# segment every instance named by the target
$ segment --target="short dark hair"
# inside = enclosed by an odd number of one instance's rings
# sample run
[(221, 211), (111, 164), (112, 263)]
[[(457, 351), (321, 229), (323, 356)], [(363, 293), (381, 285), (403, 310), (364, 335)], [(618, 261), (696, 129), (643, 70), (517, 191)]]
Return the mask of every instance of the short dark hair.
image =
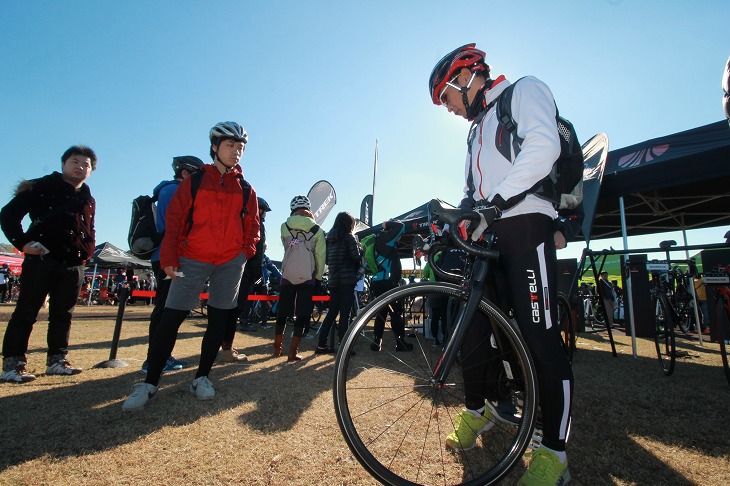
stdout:
[(74, 145), (68, 149), (64, 152), (61, 158), (63, 165), (71, 157), (75, 155), (79, 155), (90, 158), (91, 163), (92, 171), (96, 169), (97, 161), (97, 157), (94, 151), (90, 147), (83, 145)]

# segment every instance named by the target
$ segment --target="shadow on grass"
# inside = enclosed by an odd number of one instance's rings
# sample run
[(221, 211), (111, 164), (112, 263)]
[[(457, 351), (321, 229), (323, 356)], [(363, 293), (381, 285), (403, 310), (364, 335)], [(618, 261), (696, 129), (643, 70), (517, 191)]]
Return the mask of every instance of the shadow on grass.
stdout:
[[(216, 365), (210, 374), (218, 394), (213, 401), (198, 402), (187, 390), (194, 376), (197, 359), (191, 360), (191, 368), (163, 376), (156, 396), (141, 412), (123, 413), (121, 407), (132, 386), (142, 376), (135, 370), (88, 370), (77, 377), (46, 377), (25, 385), (0, 385), (13, 388), (13, 395), (0, 399), (0, 443), (5, 445), (0, 456), (0, 471), (45, 456), (60, 459), (108, 450), (131, 443), (167, 427), (185, 426), (206, 417), (244, 405), (247, 409), (238, 416), (241, 424), (252, 429), (263, 440), (275, 440), (274, 435), (292, 428), (320, 395), (331, 391), (334, 356), (316, 357), (311, 350), (317, 342), (311, 341), (302, 346), (305, 360), (287, 365), (286, 356), (271, 358), (272, 343), (261, 333), (243, 350), (255, 356), (248, 365)], [(727, 457), (730, 441), (726, 433), (728, 389), (721, 368), (701, 364), (690, 359), (678, 361), (674, 376), (663, 376), (655, 358), (634, 359), (630, 354), (630, 344), (616, 343), (628, 353), (612, 358), (606, 336), (580, 334), (581, 345), (575, 356), (574, 371), (576, 377), (572, 432), (568, 448), (571, 472), (575, 485), (614, 484), (619, 481), (631, 484), (694, 484), (666, 463), (666, 459), (689, 460), (676, 457), (677, 446), (699, 455)], [(199, 338), (200, 333), (181, 333), (178, 339)], [(302, 441), (315, 440), (319, 431), (313, 429)], [(284, 347), (285, 354), (291, 339), (287, 331)], [(88, 381), (78, 381), (90, 375), (94, 378)], [(338, 427), (332, 414), (332, 427)], [(176, 444), (168, 444), (173, 452)]]
[[(266, 435), (291, 428), (322, 392), (331, 388), (331, 361), (313, 364), (314, 353), (304, 350), (305, 360), (288, 365), (286, 355), (290, 338), (286, 338), (284, 356), (277, 358), (269, 357), (273, 347), (267, 342), (246, 349), (246, 353), (258, 353), (266, 355), (247, 364), (216, 364), (209, 375), (218, 393), (213, 401), (198, 401), (187, 390), (195, 375), (200, 355), (188, 356), (190, 368), (162, 376), (158, 393), (142, 410), (132, 413), (122, 412), (121, 405), (128, 396), (133, 384), (143, 380), (136, 367), (113, 370), (90, 369), (80, 375), (65, 377), (40, 377), (36, 381), (22, 385), (0, 384), (18, 393), (0, 398), (0, 408), (5, 412), (0, 417), (0, 443), (18, 445), (5, 448), (0, 457), (0, 471), (43, 456), (61, 459), (112, 449), (127, 444), (167, 427), (185, 426), (203, 418), (250, 403), (255, 403), (255, 411), (241, 415), (241, 421)], [(146, 343), (146, 337), (122, 340), (120, 347)], [(192, 337), (198, 342), (203, 333), (179, 333), (178, 342)], [(98, 342), (89, 347), (102, 349), (108, 348), (109, 342)], [(95, 378), (86, 381), (92, 373)]]
[[(688, 359), (678, 359), (674, 374), (668, 377), (663, 375), (655, 356), (633, 358), (629, 344), (628, 353), (612, 357), (607, 336), (598, 334), (580, 335), (583, 345), (574, 358), (575, 388), (572, 431), (568, 449), (572, 477), (577, 484), (616, 484), (616, 479), (631, 484), (695, 484), (667, 464), (667, 458), (684, 463), (692, 461), (691, 457), (678, 457), (677, 448), (687, 449), (699, 455), (726, 457), (730, 448), (730, 439), (725, 433), (718, 433), (726, 428), (726, 404), (730, 390), (723, 381), (722, 369)], [(617, 348), (628, 346), (617, 342)]]

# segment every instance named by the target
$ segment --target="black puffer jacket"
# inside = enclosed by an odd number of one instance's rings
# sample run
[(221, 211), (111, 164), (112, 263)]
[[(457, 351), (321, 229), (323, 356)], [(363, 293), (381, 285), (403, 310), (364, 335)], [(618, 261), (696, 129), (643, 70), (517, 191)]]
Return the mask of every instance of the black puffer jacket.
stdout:
[(331, 233), (326, 236), (326, 249), (327, 247), (326, 260), (329, 271), (328, 286), (355, 286), (357, 279), (357, 275), (361, 261), (361, 252), (359, 244), (353, 235), (348, 233), (343, 238)]
[[(20, 251), (26, 243), (34, 240), (43, 244), (50, 252), (48, 256), (65, 262), (70, 265), (81, 265), (92, 256), (95, 248), (95, 201), (88, 186), (84, 183), (78, 191), (70, 184), (64, 181), (60, 173), (55, 172), (41, 178), (21, 182), (14, 197), (0, 212), (0, 225), (8, 240)], [(27, 230), (23, 232), (22, 220), (28, 214), (32, 223)]]

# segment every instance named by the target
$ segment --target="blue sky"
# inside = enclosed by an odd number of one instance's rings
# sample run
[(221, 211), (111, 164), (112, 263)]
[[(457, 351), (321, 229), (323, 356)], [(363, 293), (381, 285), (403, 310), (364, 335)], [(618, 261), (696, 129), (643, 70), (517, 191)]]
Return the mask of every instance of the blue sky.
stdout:
[[(0, 145), (3, 150), (0, 204), (10, 199), (17, 181), (60, 170), (60, 154), (73, 143), (89, 144), (99, 155), (99, 165), (88, 181), (97, 202), (97, 243), (108, 241), (125, 249), (132, 198), (149, 193), (160, 180), (171, 178), (171, 157), (190, 154), (208, 161), (208, 130), (222, 120), (239, 121), (251, 136), (242, 164), (247, 179), (273, 208), (267, 220), (270, 237), (287, 216), (289, 200), (323, 178), (333, 183), (339, 200), (332, 214), (346, 209), (357, 216), (363, 196), (371, 191), (375, 139), (380, 143), (374, 210), (376, 222), (398, 215), (436, 196), (454, 204), (461, 198), (467, 122), (429, 103), (427, 80), (434, 63), (454, 47), (473, 41), (485, 52), (495, 74), (504, 73), (511, 81), (530, 73), (549, 84), (562, 114), (573, 122), (582, 141), (601, 131), (608, 134), (612, 149), (723, 119), (720, 80), (730, 49), (727, 39), (727, 1), (704, 0), (700, 2), (642, 0), (538, 1), (450, 3), (441, 1), (154, 1), (7, 1), (0, 2)], [(690, 244), (720, 241), (727, 227), (690, 233)], [(279, 260), (284, 252), (275, 237), (270, 239), (268, 255)], [(634, 247), (655, 246), (660, 236), (629, 242)], [(592, 248), (622, 247), (621, 241), (593, 242)], [(572, 244), (560, 257), (579, 256), (580, 245)], [(328, 230), (334, 219), (332, 215), (323, 225)]]

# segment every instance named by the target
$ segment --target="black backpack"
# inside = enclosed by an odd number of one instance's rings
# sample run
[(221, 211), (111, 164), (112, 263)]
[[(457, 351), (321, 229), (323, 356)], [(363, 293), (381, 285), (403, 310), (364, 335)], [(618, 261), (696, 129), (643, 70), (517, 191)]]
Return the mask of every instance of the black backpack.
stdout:
[[(149, 260), (154, 252), (160, 245), (165, 233), (158, 233), (156, 226), (156, 215), (157, 209), (156, 204), (160, 191), (152, 196), (140, 195), (132, 201), (132, 214), (130, 227), (128, 235), (128, 242), (131, 253), (140, 259)], [(194, 202), (203, 176), (203, 171), (197, 171), (191, 175), (191, 203), (186, 222), (186, 235), (191, 232), (193, 221)], [(248, 213), (246, 206), (251, 192), (251, 185), (239, 174), (243, 193), (243, 207), (242, 216)], [(174, 180), (167, 184), (178, 184)]]
[[(141, 259), (149, 260), (155, 250), (159, 247), (165, 233), (158, 233), (156, 226), (156, 215), (157, 209), (156, 204), (160, 191), (152, 196), (144, 195), (140, 195), (132, 201), (132, 211), (131, 222), (128, 234), (128, 242), (131, 254)], [(170, 184), (177, 184), (177, 181), (170, 181), (159, 189)]]
[[(582, 202), (583, 196), (582, 184), (583, 180), (584, 159), (581, 146), (572, 123), (560, 116), (556, 105), (556, 124), (561, 146), (561, 151), (549, 174), (530, 189), (524, 194), (534, 194), (544, 199), (551, 201), (557, 209), (574, 209)], [(513, 90), (519, 79), (503, 91), (496, 102), (496, 114), (498, 122), (512, 135), (512, 140), (515, 156), (519, 153), (522, 140), (516, 135), (517, 125), (511, 114), (511, 100)]]

